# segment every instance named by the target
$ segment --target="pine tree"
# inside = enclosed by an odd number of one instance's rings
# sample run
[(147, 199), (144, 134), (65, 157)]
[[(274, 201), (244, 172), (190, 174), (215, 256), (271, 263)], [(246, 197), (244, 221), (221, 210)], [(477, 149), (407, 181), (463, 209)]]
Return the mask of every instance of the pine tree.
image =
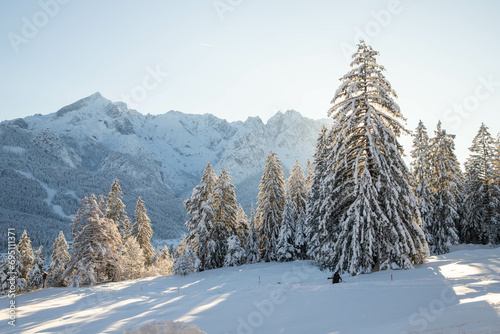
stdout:
[(487, 191), (485, 188), (485, 184), (479, 179), (479, 166), (476, 165), (477, 162), (469, 161), (466, 165), (466, 177), (465, 184), (466, 194), (463, 206), (463, 214), (461, 215), (460, 234), (460, 239), (462, 243), (482, 244), (480, 243), (486, 244), (488, 241), (488, 233), (486, 225), (487, 220), (486, 215), (487, 211), (484, 204), (488, 202), (486, 197)]
[(308, 191), (307, 181), (304, 176), (304, 173), (298, 161), (297, 160), (290, 173), (290, 176), (287, 181), (287, 202), (285, 205), (285, 212), (287, 209), (288, 200), (294, 203), (288, 206), (288, 210), (291, 210), (288, 215), (292, 228), (292, 233), (291, 237), (293, 240), (293, 244), (295, 249), (293, 259), (298, 258), (304, 259), (306, 256), (306, 251), (305, 220), (307, 203)]
[(277, 260), (277, 245), (284, 207), (285, 201), (285, 184), (280, 160), (276, 153), (271, 152), (267, 158), (266, 163), (259, 187), (257, 214), (259, 241), (260, 258), (267, 262)]
[(416, 200), (410, 187), (408, 176), (409, 172), (402, 158), (403, 150), (396, 137), (407, 132), (399, 121), (404, 119), (397, 104), (393, 100), (396, 94), (382, 72), (384, 68), (375, 61), (378, 53), (361, 41), (351, 64), (352, 70), (341, 79), (342, 83), (335, 93), (329, 114), (336, 122), (327, 140), (331, 145), (324, 165), (323, 179), (319, 185), (319, 203), (315, 201), (315, 222), (318, 226), (314, 238), (318, 240), (319, 250), (315, 252), (315, 258), (321, 268), (328, 268), (334, 272), (340, 270), (355, 274), (390, 268), (393, 262), (403, 268), (411, 268), (413, 264), (421, 264), (428, 252), (425, 236), (420, 227), (421, 223)]
[(27, 276), (34, 258), (34, 255), (30, 239), (27, 234), (26, 230), (24, 230), (18, 243), (18, 247), (17, 247), (21, 257), (21, 277), (27, 281)]
[(236, 228), (237, 234), (240, 239), (242, 248), (246, 249), (246, 246), (249, 233), (250, 233), (249, 222), (248, 218), (246, 214), (241, 205), (239, 205), (238, 208), (236, 219)]
[(295, 246), (295, 219), (294, 215), (297, 210), (295, 201), (293, 201), (288, 195), (287, 198), (283, 213), (283, 219), (280, 227), (279, 234), (277, 242), (276, 260), (280, 262), (292, 261), (295, 260), (297, 253)]
[(244, 250), (241, 246), (240, 240), (237, 235), (231, 235), (227, 240), (227, 252), (224, 261), (224, 267), (228, 267), (237, 266), (241, 264), (244, 256)]
[(134, 236), (128, 236), (125, 240), (122, 250), (122, 257), (123, 279), (134, 279), (142, 277), (145, 269), (144, 265), (145, 261), (144, 253), (139, 244)]
[(134, 223), (132, 228), (131, 235), (135, 237), (144, 253), (145, 260), (145, 264), (148, 266), (152, 264), (155, 255), (153, 246), (151, 244), (151, 240), (153, 233), (151, 226), (151, 221), (147, 215), (147, 211), (144, 202), (140, 196), (139, 197), (136, 206), (134, 217)]
[(173, 273), (173, 259), (170, 253), (168, 248), (165, 244), (163, 248), (156, 258), (155, 263), (155, 264), (158, 269), (160, 275), (172, 275)]
[(454, 144), (453, 140), (455, 136), (447, 134), (445, 130), (441, 128), (441, 122), (439, 122), (435, 132), (435, 136), (430, 143), (430, 152), (429, 156), (430, 166), (430, 187), (435, 201), (432, 205), (433, 209), (433, 224), (431, 230), (433, 242), (433, 251), (437, 254), (441, 254), (449, 252), (451, 246), (458, 243), (457, 226), (459, 219), (458, 211), (460, 203), (461, 187), (463, 183), (462, 176), (459, 164), (454, 153)]
[(28, 284), (30, 288), (36, 289), (43, 285), (44, 282), (43, 277), (44, 272), (43, 268), (44, 262), (44, 257), (42, 251), (43, 246), (40, 246), (34, 253), (34, 257), (32, 262), (31, 267), (28, 273)]
[[(335, 240), (335, 236), (326, 231), (329, 226), (324, 225), (324, 215), (322, 209), (322, 204), (328, 195), (323, 192), (326, 174), (327, 159), (331, 148), (331, 139), (330, 132), (324, 125), (318, 137), (314, 157), (314, 166), (312, 183), (307, 200), (307, 204), (306, 229), (305, 234), (309, 245), (307, 251), (307, 256), (318, 262), (321, 244), (320, 240)], [(327, 235), (325, 238), (325, 232)]]
[(200, 185), (196, 186), (193, 190), (191, 198), (184, 202), (190, 220), (185, 223), (188, 233), (186, 240), (187, 245), (191, 248), (200, 260), (200, 271), (217, 268), (215, 252), (215, 241), (212, 240), (213, 227), (215, 219), (214, 208), (214, 194), (217, 181), (217, 176), (211, 168), (211, 164), (209, 162), (204, 170)]
[(412, 170), (412, 185), (419, 209), (422, 221), (422, 229), (425, 233), (426, 239), (429, 245), (434, 245), (432, 230), (432, 225), (434, 224), (432, 203), (435, 201), (432, 193), (429, 187), (431, 166), (429, 160), (430, 149), (429, 146), (429, 139), (427, 134), (427, 130), (422, 121), (419, 121), (418, 127), (417, 127), (413, 144), (413, 150), (410, 155), (414, 159), (411, 164)]
[(214, 202), (213, 206), (215, 215), (214, 219), (213, 228), (210, 234), (211, 245), (213, 248), (213, 255), (212, 260), (217, 268), (224, 266), (225, 258), (228, 250), (227, 246), (228, 246), (227, 240), (233, 235), (237, 235), (236, 226), (237, 204), (234, 185), (231, 184), (231, 178), (227, 171), (223, 169), (218, 177), (214, 192)]
[(491, 243), (496, 242), (496, 231), (500, 223), (500, 190), (498, 180), (498, 172), (496, 169), (497, 151), (496, 142), (488, 131), (488, 128), (482, 124), (469, 149), (471, 152), (470, 156), (466, 163), (467, 179), (467, 196), (465, 202), (464, 218), (462, 222), (461, 236), (463, 241), (467, 243), (483, 243), (487, 242)]
[(258, 235), (256, 229), (256, 222), (255, 213), (252, 205), (251, 211), (250, 222), (249, 221), (250, 227), (250, 232), (247, 241), (245, 256), (246, 262), (250, 264), (259, 262), (260, 259), (259, 254), (258, 239)]
[(107, 197), (106, 206), (106, 217), (110, 219), (116, 223), (123, 240), (125, 240), (130, 234), (130, 221), (125, 210), (125, 206), (122, 200), (123, 196), (121, 188), (118, 179), (115, 179), (112, 185), (111, 184), (111, 189)]
[(119, 252), (121, 244), (121, 237), (115, 223), (105, 217), (98, 204), (95, 195), (92, 194), (81, 201), (81, 206), (78, 211), (73, 220), (72, 226), (73, 246), (71, 255), (71, 259), (61, 279), (71, 279), (71, 286), (78, 286), (81, 284), (93, 284), (107, 280), (118, 280), (121, 275), (120, 257)]
[(183, 239), (177, 248), (175, 252), (173, 269), (175, 275), (185, 276), (192, 273), (197, 272), (200, 264), (200, 260), (197, 257), (193, 251), (187, 244), (185, 239)]
[(49, 269), (49, 281), (52, 286), (65, 286), (66, 284), (62, 278), (64, 273), (71, 258), (70, 254), (68, 252), (69, 247), (67, 243), (64, 235), (61, 230), (53, 245), (53, 250), (51, 258), (51, 263)]
[(27, 282), (22, 276), (22, 272), (23, 266), (20, 253), (18, 249), (18, 245), (15, 245), (13, 249), (9, 248), (7, 259), (1, 256), (0, 272), (0, 279), (1, 289), (3, 294), (7, 293), (11, 291), (10, 289), (13, 284), (16, 288), (15, 293), (18, 293), (27, 290), (28, 286)]

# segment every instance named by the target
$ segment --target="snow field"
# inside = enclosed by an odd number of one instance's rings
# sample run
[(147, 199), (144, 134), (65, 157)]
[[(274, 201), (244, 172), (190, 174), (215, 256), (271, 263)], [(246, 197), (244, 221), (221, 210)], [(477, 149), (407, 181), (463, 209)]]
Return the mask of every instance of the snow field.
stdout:
[[(121, 333), (127, 328), (137, 328), (153, 321), (181, 321), (187, 324), (195, 324), (205, 333), (298, 333), (496, 333), (500, 331), (500, 248), (492, 249), (464, 249), (440, 256), (430, 257), (428, 262), (412, 270), (391, 270), (353, 277), (342, 275), (346, 283), (331, 285), (330, 272), (321, 272), (308, 261), (299, 261), (287, 263), (261, 263), (207, 271), (186, 276), (170, 276), (141, 279), (84, 288), (51, 288), (17, 296), (16, 301), (17, 320), (15, 328), (7, 325), (7, 311), (0, 314), (3, 333), (62, 333)], [(10, 300), (6, 297), (1, 297), (0, 308), (6, 309)]]

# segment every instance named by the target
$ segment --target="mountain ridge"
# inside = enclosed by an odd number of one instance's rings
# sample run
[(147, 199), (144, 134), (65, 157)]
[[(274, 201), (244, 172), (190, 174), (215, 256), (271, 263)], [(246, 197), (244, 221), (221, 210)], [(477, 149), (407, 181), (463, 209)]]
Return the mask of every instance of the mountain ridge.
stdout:
[[(157, 115), (145, 115), (127, 107), (124, 102), (112, 102), (97, 92), (46, 115), (39, 114), (0, 123), (0, 171), (10, 171), (0, 173), (0, 184), (5, 190), (0, 197), (5, 197), (19, 187), (37, 188), (32, 195), (23, 193), (24, 198), (14, 196), (9, 207), (0, 204), (1, 225), (20, 220), (20, 228), (46, 224), (52, 226), (43, 237), (38, 236), (42, 244), (52, 242), (60, 228), (69, 233), (68, 217), (76, 213), (81, 198), (92, 193), (106, 195), (114, 178), (120, 179), (129, 216), (132, 212), (138, 195), (145, 199), (156, 236), (160, 238), (178, 237), (184, 230), (185, 212), (182, 204), (198, 181), (207, 162), (211, 162), (215, 170), (228, 169), (237, 188), (238, 201), (247, 209), (256, 201), (257, 189), (266, 156), (272, 150), (281, 157), (285, 173), (297, 159), (303, 164), (313, 156), (317, 136), (322, 125), (331, 124), (331, 120), (314, 120), (303, 116), (297, 111), (278, 112), (265, 123), (257, 116), (250, 116), (244, 121), (229, 122), (210, 114), (187, 114), (173, 110)], [(22, 208), (30, 201), (37, 204), (33, 212)], [(47, 189), (54, 193), (47, 203)]]

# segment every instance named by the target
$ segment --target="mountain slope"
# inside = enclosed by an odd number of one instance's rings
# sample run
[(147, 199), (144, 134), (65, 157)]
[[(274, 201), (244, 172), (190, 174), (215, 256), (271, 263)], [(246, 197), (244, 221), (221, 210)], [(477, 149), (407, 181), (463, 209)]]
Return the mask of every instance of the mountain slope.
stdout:
[(144, 197), (157, 239), (177, 237), (184, 231), (185, 211), (182, 204), (201, 177), (201, 173), (207, 162), (211, 162), (217, 171), (226, 167), (232, 176), (240, 202), (247, 210), (256, 197), (258, 181), (270, 149), (277, 152), (283, 161), (284, 169), (289, 170), (297, 158), (303, 165), (313, 154), (316, 138), (321, 126), (330, 121), (308, 119), (293, 111), (279, 112), (265, 124), (258, 116), (231, 123), (209, 114), (193, 115), (172, 111), (159, 115), (145, 115), (130, 109), (122, 102), (112, 103), (98, 92), (47, 115), (37, 115), (0, 123), (0, 184), (2, 188), (0, 209), (1, 225), (10, 226), (15, 223), (19, 229), (44, 226), (44, 229), (30, 229), (34, 244), (50, 245), (61, 228), (69, 236), (69, 220), (79, 207), (79, 200), (90, 193), (107, 194), (114, 177), (120, 180), (128, 213), (132, 215), (138, 195)]

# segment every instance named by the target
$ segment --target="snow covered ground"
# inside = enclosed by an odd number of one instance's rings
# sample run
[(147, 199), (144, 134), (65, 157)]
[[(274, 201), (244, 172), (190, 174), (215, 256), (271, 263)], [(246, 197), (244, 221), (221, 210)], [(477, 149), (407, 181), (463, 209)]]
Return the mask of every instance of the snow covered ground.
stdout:
[[(225, 333), (394, 333), (407, 332), (430, 333), (500, 333), (500, 249), (477, 249), (469, 247), (444, 255), (431, 257), (427, 263), (412, 270), (395, 270), (344, 278), (346, 283), (333, 285), (326, 279), (330, 273), (321, 272), (308, 261), (285, 263), (264, 263), (215, 270), (186, 276), (158, 277), (103, 285), (91, 288), (51, 288), (21, 295), (16, 298), (17, 320), (15, 328), (7, 325), (7, 312), (0, 312), (1, 333), (122, 333), (125, 328), (135, 328), (154, 320), (161, 321), (173, 320), (196, 324), (203, 331), (210, 334)], [(0, 307), (5, 310), (10, 299), (1, 297)]]

